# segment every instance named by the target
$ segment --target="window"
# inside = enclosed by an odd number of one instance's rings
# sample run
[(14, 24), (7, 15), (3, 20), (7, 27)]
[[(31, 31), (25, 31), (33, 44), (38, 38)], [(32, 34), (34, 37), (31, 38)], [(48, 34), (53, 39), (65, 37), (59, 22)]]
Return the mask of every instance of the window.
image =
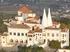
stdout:
[(24, 36), (24, 33), (21, 33), (22, 36)]
[(31, 41), (31, 37), (29, 40)]
[(65, 50), (64, 52), (66, 52)]
[(66, 33), (65, 36), (66, 38)]
[(5, 43), (5, 41), (2, 42)]
[(60, 34), (55, 34), (58, 36)]
[(35, 36), (34, 34), (33, 36)]
[(49, 33), (47, 33), (47, 36), (49, 36)]
[(38, 35), (39, 37), (39, 34)]
[(14, 41), (17, 43), (18, 43), (18, 40)]
[(40, 38), (41, 40), (41, 37)]
[(37, 40), (37, 35), (36, 38)]
[(12, 32), (10, 32), (10, 35), (12, 35)]
[(10, 42), (13, 42), (13, 39), (10, 39)]
[(16, 35), (16, 33), (13, 34)]
[(36, 35), (37, 35), (37, 34), (36, 33)]
[(32, 37), (32, 35), (28, 35), (28, 37)]
[(4, 36), (3, 39), (5, 38)]
[(44, 40), (44, 44), (46, 42), (45, 38)]
[(63, 40), (62, 43), (64, 44), (66, 41)]
[(16, 34), (19, 36), (20, 36), (20, 33)]
[(27, 33), (24, 34), (27, 36)]
[(32, 30), (34, 30), (34, 26), (33, 25)]
[(23, 43), (23, 39), (22, 41), (19, 42), (22, 43)]
[(62, 36), (64, 37), (64, 33)]
[(54, 37), (54, 33), (52, 33), (52, 37)]
[(27, 44), (27, 39), (26, 42)]

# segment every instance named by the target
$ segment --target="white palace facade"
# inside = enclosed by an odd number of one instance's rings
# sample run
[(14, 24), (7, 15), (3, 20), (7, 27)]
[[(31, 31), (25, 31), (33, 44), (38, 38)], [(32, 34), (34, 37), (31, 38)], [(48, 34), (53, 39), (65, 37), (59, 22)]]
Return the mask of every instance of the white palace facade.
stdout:
[(17, 17), (16, 15), (14, 20), (10, 19), (12, 20), (9, 20), (9, 22), (4, 22), (5, 25), (6, 23), (8, 31), (7, 34), (3, 33), (5, 34), (1, 36), (1, 46), (4, 47), (10, 47), (18, 45), (20, 45), (25, 46), (23, 45), (30, 46), (35, 45), (42, 46), (43, 47), (48, 46), (48, 39), (50, 41), (55, 40), (60, 42), (61, 43), (61, 47), (68, 46), (69, 46), (69, 29), (67, 28), (61, 29), (60, 27), (60, 23), (56, 21), (52, 20), (51, 14), (50, 11), (50, 7), (48, 10), (48, 16), (46, 16), (46, 10), (44, 9), (43, 13), (42, 20), (40, 20), (40, 17), (35, 14), (37, 13), (35, 13), (27, 6), (22, 6), (18, 11), (18, 15)]

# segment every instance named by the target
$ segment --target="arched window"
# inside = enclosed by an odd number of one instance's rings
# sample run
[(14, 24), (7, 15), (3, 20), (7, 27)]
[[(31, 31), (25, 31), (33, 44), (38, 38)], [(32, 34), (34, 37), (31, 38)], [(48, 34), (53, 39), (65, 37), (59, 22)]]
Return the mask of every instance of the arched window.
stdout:
[(20, 33), (16, 34), (19, 36), (20, 36)]
[(34, 30), (34, 26), (32, 26), (32, 30)]
[(47, 33), (47, 36), (49, 36), (49, 33)]
[(29, 40), (31, 41), (31, 37)]
[(10, 39), (10, 42), (13, 42), (13, 39)]
[(27, 36), (27, 33), (24, 34)]
[(21, 40), (20, 43), (23, 43), (23, 40)]
[(13, 34), (16, 35), (16, 33)]
[(52, 33), (52, 37), (54, 37), (54, 33)]
[(44, 40), (44, 44), (46, 42), (45, 38)]
[(21, 33), (22, 36), (24, 36), (24, 33)]
[(2, 42), (5, 43), (5, 41)]
[(59, 36), (59, 34), (55, 34), (58, 36)]
[(62, 36), (64, 37), (64, 33)]
[(18, 40), (14, 41), (17, 43), (18, 43)]
[(64, 52), (66, 52), (65, 50)]
[(12, 32), (10, 32), (10, 35), (12, 35)]
[(27, 39), (26, 42), (27, 43), (28, 43)]

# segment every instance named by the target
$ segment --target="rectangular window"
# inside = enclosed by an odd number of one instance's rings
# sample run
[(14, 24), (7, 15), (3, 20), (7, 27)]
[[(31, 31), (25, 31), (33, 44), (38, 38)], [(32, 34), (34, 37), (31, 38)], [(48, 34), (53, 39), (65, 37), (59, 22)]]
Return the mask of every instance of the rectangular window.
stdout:
[(21, 33), (22, 36), (24, 36), (24, 33)]
[(64, 33), (63, 36), (64, 38)]
[(20, 33), (16, 34), (19, 36), (20, 36)]
[(31, 41), (31, 37), (29, 40)]
[(59, 34), (55, 34), (58, 36), (59, 36)]
[(28, 35), (28, 37), (32, 37), (32, 35)]
[(24, 34), (27, 36), (27, 33)]
[(41, 34), (40, 35), (41, 37)]
[(12, 32), (10, 32), (10, 35), (12, 35)]
[(54, 37), (54, 33), (52, 33), (52, 37)]
[(47, 33), (47, 36), (49, 36), (49, 33)]
[(16, 33), (13, 34), (16, 35)]

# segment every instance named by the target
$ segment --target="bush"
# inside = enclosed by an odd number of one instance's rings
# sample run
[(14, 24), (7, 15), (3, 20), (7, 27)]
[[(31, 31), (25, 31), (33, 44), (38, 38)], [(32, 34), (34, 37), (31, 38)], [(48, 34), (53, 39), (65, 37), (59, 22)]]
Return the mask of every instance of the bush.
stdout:
[(7, 52), (3, 49), (0, 49), (0, 52)]
[(60, 42), (52, 40), (53, 41), (49, 41), (49, 47), (52, 48), (56, 48), (56, 49), (60, 48)]
[(41, 47), (35, 46), (31, 46), (27, 47), (25, 46), (23, 47), (19, 46), (18, 48), (18, 52), (45, 52), (43, 48)]

